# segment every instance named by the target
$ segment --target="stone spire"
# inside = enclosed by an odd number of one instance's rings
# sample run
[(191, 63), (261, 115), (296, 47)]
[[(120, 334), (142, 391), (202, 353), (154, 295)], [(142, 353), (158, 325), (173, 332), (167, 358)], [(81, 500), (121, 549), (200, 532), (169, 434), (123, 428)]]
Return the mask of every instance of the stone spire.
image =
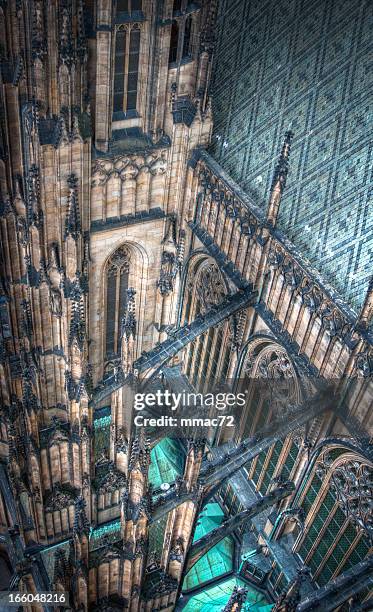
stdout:
[(274, 227), (276, 223), (281, 199), (283, 191), (286, 185), (286, 182), (289, 169), (289, 159), (291, 144), (293, 137), (293, 132), (289, 131), (286, 133), (281, 153), (276, 166), (271, 187), (271, 191), (267, 214), (268, 222)]
[(66, 558), (64, 550), (58, 549), (54, 554), (54, 564), (53, 579), (52, 583), (54, 589), (59, 590), (58, 587), (69, 588), (69, 580), (71, 576), (71, 568), (69, 560)]
[(84, 534), (88, 536), (90, 530), (90, 526), (85, 510), (86, 504), (83, 498), (79, 497), (75, 502), (75, 507), (74, 524), (73, 531), (74, 535), (80, 536)]
[(81, 233), (81, 227), (79, 206), (77, 186), (78, 180), (74, 173), (68, 177), (67, 181), (69, 189), (68, 204), (67, 214), (65, 224), (65, 237), (70, 235), (76, 240)]
[(130, 336), (136, 337), (136, 329), (137, 321), (136, 323), (135, 304), (135, 297), (136, 291), (132, 288), (127, 289), (127, 300), (125, 312), (122, 318), (121, 325), (121, 338), (126, 337), (128, 340)]
[(365, 329), (369, 327), (373, 320), (373, 275), (372, 275), (369, 282), (367, 290), (365, 299), (358, 318), (358, 323), (360, 328)]
[(129, 470), (132, 471), (136, 466), (140, 466), (141, 471), (147, 473), (148, 468), (150, 461), (150, 455), (149, 446), (146, 438), (142, 430), (140, 430), (139, 434), (135, 437), (132, 444), (129, 465)]
[(246, 600), (248, 592), (248, 589), (243, 587), (235, 586), (230, 598), (228, 602), (224, 608), (222, 608), (222, 612), (240, 612), (242, 609), (242, 607)]
[(121, 364), (124, 375), (127, 375), (131, 372), (134, 359), (134, 355), (136, 331), (137, 321), (136, 322), (135, 303), (135, 297), (136, 291), (132, 288), (127, 289), (127, 300), (125, 312), (121, 321)]

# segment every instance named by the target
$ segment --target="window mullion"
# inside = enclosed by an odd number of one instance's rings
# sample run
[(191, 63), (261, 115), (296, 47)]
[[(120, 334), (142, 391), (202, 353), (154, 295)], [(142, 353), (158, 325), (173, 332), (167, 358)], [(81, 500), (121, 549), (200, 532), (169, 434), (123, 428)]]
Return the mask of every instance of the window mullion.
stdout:
[(120, 314), (119, 308), (120, 288), (120, 283), (121, 273), (120, 268), (118, 268), (116, 278), (116, 284), (115, 307), (115, 316), (114, 339), (114, 351), (117, 355), (119, 351), (119, 332), (120, 320), (119, 322)]

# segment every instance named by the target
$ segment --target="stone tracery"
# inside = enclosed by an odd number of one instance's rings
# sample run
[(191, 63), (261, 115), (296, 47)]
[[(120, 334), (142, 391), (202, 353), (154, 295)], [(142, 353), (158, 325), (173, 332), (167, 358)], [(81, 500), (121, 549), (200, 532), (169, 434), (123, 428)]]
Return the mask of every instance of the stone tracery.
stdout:
[(372, 516), (373, 500), (373, 470), (372, 466), (365, 463), (360, 460), (349, 458), (335, 465), (332, 457), (326, 452), (320, 459), (317, 466), (317, 474), (323, 479), (327, 477), (330, 479), (330, 486), (347, 517), (349, 517), (359, 528), (367, 533), (372, 540), (373, 537), (373, 520)]

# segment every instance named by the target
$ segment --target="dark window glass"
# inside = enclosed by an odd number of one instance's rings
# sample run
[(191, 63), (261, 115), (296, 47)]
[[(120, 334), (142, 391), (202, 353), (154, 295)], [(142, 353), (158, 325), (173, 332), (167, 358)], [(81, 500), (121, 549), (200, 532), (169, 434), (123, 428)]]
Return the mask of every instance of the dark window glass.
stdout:
[(177, 61), (178, 38), (179, 30), (178, 25), (176, 21), (173, 21), (171, 31), (170, 45), (169, 58), (169, 63), (173, 63)]
[(173, 11), (180, 11), (181, 9), (182, 0), (174, 0), (173, 7)]
[(138, 68), (139, 58), (139, 54), (137, 53), (130, 53), (129, 58), (129, 73), (136, 72)]
[(129, 54), (127, 63), (126, 61), (126, 32), (121, 30), (117, 32), (116, 39), (115, 69), (114, 82), (114, 93), (113, 108), (114, 112), (122, 111), (126, 112), (129, 110), (136, 110), (137, 100), (137, 92), (140, 42), (140, 30), (134, 29), (130, 32), (129, 45)]
[(124, 109), (122, 109), (123, 99), (123, 93), (117, 93), (119, 94), (114, 94), (113, 105), (114, 112), (120, 111)]
[(114, 352), (114, 345), (115, 323), (116, 301), (116, 290), (117, 274), (110, 274), (107, 279), (107, 297), (106, 301), (107, 307), (106, 334), (106, 354), (109, 355)]
[(185, 24), (184, 35), (183, 48), (183, 52), (182, 56), (183, 58), (188, 57), (191, 53), (191, 36), (192, 20), (190, 16), (186, 19)]
[(132, 30), (130, 40), (130, 53), (138, 53), (139, 51), (140, 35), (140, 31), (138, 30)]
[(121, 30), (117, 31), (116, 38), (115, 66), (114, 85), (114, 93), (113, 108), (114, 112), (123, 110), (124, 79), (125, 61), (126, 32)]
[(140, 30), (132, 30), (130, 38), (129, 61), (129, 68), (127, 88), (127, 110), (136, 110), (137, 100), (138, 69), (139, 64)]
[(127, 111), (134, 110), (136, 110), (137, 100), (137, 92), (128, 92), (127, 99)]
[(124, 56), (125, 52), (126, 40), (126, 32), (123, 30), (119, 30), (118, 32), (117, 30), (116, 41), (116, 57), (118, 57), (118, 61), (119, 63), (121, 57)]
[(128, 92), (133, 91), (131, 92), (136, 91), (137, 85), (137, 73), (129, 73), (128, 78)]
[(124, 73), (125, 58), (125, 54), (117, 51), (115, 57), (115, 73)]
[(123, 92), (124, 88), (124, 73), (116, 73), (114, 79), (114, 91), (117, 93)]
[(131, 10), (134, 11), (141, 11), (142, 9), (142, 0), (131, 0)]
[(128, 272), (123, 272), (120, 277), (120, 284), (119, 301), (118, 324), (119, 335), (120, 334), (121, 322), (123, 316), (125, 311), (127, 299), (128, 279)]
[(221, 375), (222, 382), (223, 381), (225, 381), (227, 375), (230, 362), (230, 357), (231, 353), (229, 348), (227, 347), (226, 346), (222, 370)]
[(123, 12), (128, 12), (129, 9), (128, 4), (128, 0), (117, 0), (117, 11), (118, 13)]

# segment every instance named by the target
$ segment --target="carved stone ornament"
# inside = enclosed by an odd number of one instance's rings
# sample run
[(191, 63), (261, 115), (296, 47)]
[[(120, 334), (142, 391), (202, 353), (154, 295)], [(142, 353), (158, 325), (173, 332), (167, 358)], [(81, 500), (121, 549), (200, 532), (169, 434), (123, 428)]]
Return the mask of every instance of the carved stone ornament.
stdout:
[(300, 296), (302, 304), (308, 308), (311, 312), (320, 317), (322, 328), (326, 330), (331, 337), (345, 338), (352, 330), (352, 326), (339, 308), (335, 306), (315, 280), (305, 271), (301, 265), (288, 254), (283, 246), (275, 241), (273, 241), (268, 260), (272, 269), (279, 271), (283, 278), (285, 286), (296, 292)]
[(116, 452), (118, 452), (127, 453), (128, 449), (128, 443), (125, 429), (121, 428), (118, 432), (115, 439), (115, 448)]
[(358, 378), (371, 378), (373, 375), (373, 349), (368, 347), (368, 346), (356, 356), (355, 367), (355, 372)]
[(235, 586), (232, 593), (227, 605), (223, 608), (222, 612), (232, 612), (236, 610), (240, 610), (242, 605), (245, 603), (247, 596), (249, 590), (245, 587)]
[(32, 4), (33, 8), (32, 17), (32, 54), (34, 59), (43, 59), (46, 53), (46, 39), (44, 25), (44, 4), (43, 0), (35, 0)]
[(46, 498), (45, 503), (45, 510), (48, 512), (59, 511), (66, 508), (71, 505), (74, 505), (77, 496), (75, 492), (69, 488), (62, 485), (56, 484), (53, 490)]
[(118, 470), (112, 462), (108, 462), (104, 473), (102, 477), (97, 480), (96, 485), (96, 489), (98, 493), (114, 492), (126, 486), (127, 482), (126, 478), (124, 474)]
[[(215, 262), (204, 266), (198, 276), (196, 290), (199, 299), (201, 303), (201, 308), (200, 310), (202, 314), (212, 307), (220, 304), (226, 296), (227, 292), (223, 278), (219, 269)], [(194, 284), (194, 279), (191, 279), (192, 287)]]
[(184, 559), (184, 555), (185, 551), (184, 546), (184, 538), (182, 537), (178, 537), (170, 551), (170, 561), (176, 560), (182, 563)]
[(116, 250), (110, 258), (107, 269), (107, 275), (115, 275), (118, 273), (124, 273), (129, 271), (129, 267), (131, 258), (131, 251), (125, 244)]
[(175, 253), (167, 250), (163, 250), (162, 254), (160, 276), (157, 285), (162, 296), (166, 296), (170, 294), (173, 290), (174, 280), (177, 274), (178, 270), (177, 262)]
[[(373, 536), (373, 467), (353, 459), (349, 459), (341, 465), (333, 469), (330, 479), (330, 486), (346, 515), (357, 527), (365, 532), (372, 540)], [(322, 480), (328, 475), (333, 459), (327, 454), (325, 454), (317, 467), (317, 473)]]
[(259, 379), (266, 379), (266, 388), (271, 404), (272, 408), (285, 410), (299, 403), (299, 391), (296, 374), (293, 366), (286, 351), (277, 345), (271, 345), (261, 350), (256, 356), (251, 353), (248, 354), (244, 366), (244, 371), (249, 377)]
[(200, 193), (198, 210), (199, 212), (199, 217), (203, 216), (203, 210), (209, 207), (211, 201), (211, 209), (216, 219), (217, 219), (222, 206), (225, 212), (225, 216), (238, 221), (243, 234), (252, 237), (259, 237), (263, 225), (255, 215), (248, 210), (247, 206), (235, 198), (233, 193), (227, 190), (226, 186), (215, 177), (207, 167), (203, 166), (199, 173), (199, 179), (202, 190)]
[(118, 157), (111, 160), (96, 160), (95, 164), (92, 171), (92, 186), (105, 185), (112, 176), (116, 176), (122, 181), (135, 180), (140, 173), (147, 172), (154, 176), (164, 174), (167, 168), (166, 151), (161, 151), (160, 154), (135, 155), (131, 155), (124, 157)]

